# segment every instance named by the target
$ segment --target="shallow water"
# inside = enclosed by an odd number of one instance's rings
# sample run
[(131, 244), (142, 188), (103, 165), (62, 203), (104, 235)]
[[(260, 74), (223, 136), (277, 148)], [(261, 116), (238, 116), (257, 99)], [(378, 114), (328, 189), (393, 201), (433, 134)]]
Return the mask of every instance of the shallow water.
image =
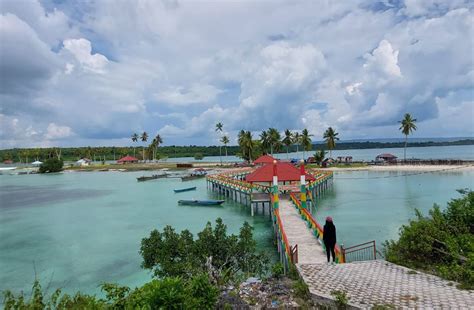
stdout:
[[(37, 277), (52, 288), (63, 287), (66, 292), (81, 291), (88, 293), (99, 293), (98, 285), (102, 282), (117, 282), (124, 285), (137, 286), (149, 280), (150, 274), (140, 268), (141, 259), (138, 253), (141, 239), (147, 236), (152, 229), (161, 229), (166, 225), (172, 225), (177, 230), (188, 229), (195, 233), (201, 230), (207, 222), (221, 216), (231, 232), (236, 233), (245, 220), (254, 226), (259, 246), (268, 253), (276, 255), (272, 242), (271, 222), (268, 216), (258, 215), (252, 218), (248, 209), (236, 203), (228, 202), (218, 208), (181, 206), (177, 205), (177, 199), (208, 198), (217, 198), (207, 191), (204, 179), (182, 183), (179, 179), (162, 179), (139, 183), (135, 179), (141, 172), (77, 172), (48, 175), (0, 175), (0, 290), (8, 289), (29, 292), (36, 273)], [(406, 176), (407, 172), (379, 172), (355, 171), (335, 173), (334, 188), (318, 200), (315, 214), (320, 222), (328, 215), (333, 216), (338, 232), (338, 241), (348, 246), (354, 244), (375, 239), (379, 243), (387, 238), (396, 238), (399, 227), (414, 216), (416, 207), (425, 213), (435, 202), (443, 206), (450, 198), (460, 196), (455, 190), (459, 188), (473, 187), (474, 172), (458, 172), (434, 173)], [(174, 194), (172, 189), (197, 185), (197, 191)]]

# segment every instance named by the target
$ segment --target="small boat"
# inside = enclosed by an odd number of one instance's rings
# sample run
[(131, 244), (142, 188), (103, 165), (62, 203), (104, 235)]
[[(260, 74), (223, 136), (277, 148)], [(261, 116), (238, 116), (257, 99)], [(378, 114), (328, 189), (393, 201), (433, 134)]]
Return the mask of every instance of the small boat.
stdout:
[(179, 200), (178, 203), (182, 205), (199, 206), (215, 206), (220, 205), (225, 201), (223, 200)]
[(156, 175), (149, 176), (145, 176), (137, 177), (137, 181), (140, 182), (156, 179), (162, 178), (166, 178), (168, 176), (165, 174), (159, 174), (161, 175), (154, 174)]
[(185, 176), (181, 177), (181, 180), (183, 181), (187, 181), (203, 178), (207, 175), (201, 174), (192, 174)]
[(187, 187), (189, 188), (175, 189), (174, 188), (174, 192), (177, 193), (183, 192), (196, 190), (196, 187)]

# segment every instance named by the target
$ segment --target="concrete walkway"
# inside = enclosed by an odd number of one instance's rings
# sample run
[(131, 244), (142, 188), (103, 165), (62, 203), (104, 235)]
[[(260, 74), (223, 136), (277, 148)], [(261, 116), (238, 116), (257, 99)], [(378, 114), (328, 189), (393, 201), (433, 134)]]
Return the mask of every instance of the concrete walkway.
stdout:
[(308, 264), (323, 263), (327, 262), (326, 254), (316, 237), (312, 234), (311, 230), (307, 227), (306, 222), (302, 219), (290, 200), (282, 197), (279, 202), (279, 209), (281, 221), (289, 243), (291, 246), (298, 245), (298, 264)]
[(438, 277), (419, 272), (381, 260), (332, 265), (324, 264), (298, 264), (297, 267), (303, 279), (309, 287), (310, 292), (315, 299), (321, 301), (333, 300), (332, 291), (337, 290), (344, 291), (349, 298), (349, 303), (356, 307), (366, 309), (376, 305), (385, 305), (397, 308), (426, 309), (474, 309), (474, 292), (457, 289), (454, 283), (442, 279)]

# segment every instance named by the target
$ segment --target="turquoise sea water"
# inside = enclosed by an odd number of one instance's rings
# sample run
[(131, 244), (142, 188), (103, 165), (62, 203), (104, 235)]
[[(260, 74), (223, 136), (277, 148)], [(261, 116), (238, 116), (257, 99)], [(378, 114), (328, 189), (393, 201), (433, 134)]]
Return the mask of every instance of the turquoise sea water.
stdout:
[[(268, 216), (258, 215), (252, 218), (247, 208), (232, 202), (227, 202), (220, 208), (177, 206), (177, 199), (216, 197), (206, 191), (206, 184), (204, 180), (183, 183), (178, 179), (164, 179), (138, 183), (135, 178), (142, 172), (75, 172), (49, 175), (0, 175), (0, 290), (8, 289), (29, 292), (35, 275), (51, 288), (62, 287), (68, 292), (80, 290), (89, 293), (99, 293), (98, 285), (104, 281), (136, 286), (150, 280), (150, 274), (140, 268), (141, 259), (138, 253), (141, 238), (146, 237), (153, 228), (161, 229), (166, 225), (171, 225), (178, 230), (189, 229), (194, 233), (200, 231), (207, 222), (221, 216), (231, 232), (236, 232), (245, 220), (254, 226), (259, 246), (268, 253), (276, 254), (272, 242), (271, 222)], [(320, 222), (329, 214), (333, 217), (338, 230), (338, 241), (348, 246), (353, 244), (375, 239), (379, 242), (396, 237), (399, 227), (414, 216), (415, 207), (425, 212), (435, 203), (443, 205), (451, 198), (459, 196), (455, 189), (473, 186), (474, 175), (473, 171), (436, 173), (406, 176), (407, 172), (359, 172), (339, 172), (335, 174), (334, 188), (318, 200), (315, 214)], [(197, 185), (198, 191), (175, 194), (171, 189)]]

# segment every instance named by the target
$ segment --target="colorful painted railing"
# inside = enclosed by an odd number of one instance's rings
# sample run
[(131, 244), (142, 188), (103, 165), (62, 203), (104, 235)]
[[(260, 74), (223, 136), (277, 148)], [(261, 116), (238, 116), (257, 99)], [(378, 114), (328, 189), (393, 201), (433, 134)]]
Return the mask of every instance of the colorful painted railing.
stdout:
[[(276, 225), (280, 238), (279, 238), (282, 242), (281, 244), (284, 249), (284, 254), (286, 262), (288, 267), (290, 263), (296, 264), (298, 256), (297, 251), (297, 246), (291, 247), (288, 240), (285, 232), (283, 226), (280, 215), (279, 214), (279, 208), (274, 208), (273, 211), (274, 222)], [(270, 199), (273, 206), (274, 203), (274, 199), (272, 194), (270, 194)]]
[[(322, 241), (323, 239), (323, 227), (316, 221), (308, 210), (302, 208), (301, 203), (294, 193), (290, 193), (291, 200), (295, 206), (298, 210), (301, 216), (307, 223), (309, 227), (313, 232), (318, 239)], [(336, 243), (335, 249), (336, 255), (336, 262), (340, 263), (344, 263), (344, 257), (340, 248)], [(321, 242), (324, 248), (324, 242)]]
[(319, 170), (309, 169), (307, 172), (311, 174), (316, 180), (312, 181), (309, 181), (306, 186), (307, 189), (310, 190), (314, 187), (328, 180), (333, 178), (333, 172), (331, 171), (323, 171)]
[(208, 181), (212, 181), (219, 184), (223, 185), (227, 187), (248, 193), (252, 192), (253, 187), (250, 183), (222, 175), (211, 175), (207, 176)]

